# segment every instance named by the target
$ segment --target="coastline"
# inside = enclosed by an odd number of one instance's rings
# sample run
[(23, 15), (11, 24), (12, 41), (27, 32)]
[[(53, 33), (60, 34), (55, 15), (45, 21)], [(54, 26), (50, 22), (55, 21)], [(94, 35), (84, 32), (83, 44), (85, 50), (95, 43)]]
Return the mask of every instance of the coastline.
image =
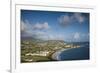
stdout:
[(74, 48), (69, 48), (67, 49), (61, 49), (56, 51), (52, 54), (51, 58), (54, 60), (60, 61), (60, 54), (64, 51), (69, 50)]

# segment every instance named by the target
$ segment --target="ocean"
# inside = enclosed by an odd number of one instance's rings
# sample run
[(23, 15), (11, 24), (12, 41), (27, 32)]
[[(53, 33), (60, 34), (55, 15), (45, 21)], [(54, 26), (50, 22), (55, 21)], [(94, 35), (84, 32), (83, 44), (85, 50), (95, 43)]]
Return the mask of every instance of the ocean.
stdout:
[(74, 48), (69, 50), (65, 50), (60, 53), (59, 56), (59, 60), (63, 60), (61, 61), (66, 60), (89, 60), (90, 56), (90, 53), (89, 42), (85, 42), (83, 43), (75, 43), (73, 44), (78, 44), (82, 47), (78, 48)]

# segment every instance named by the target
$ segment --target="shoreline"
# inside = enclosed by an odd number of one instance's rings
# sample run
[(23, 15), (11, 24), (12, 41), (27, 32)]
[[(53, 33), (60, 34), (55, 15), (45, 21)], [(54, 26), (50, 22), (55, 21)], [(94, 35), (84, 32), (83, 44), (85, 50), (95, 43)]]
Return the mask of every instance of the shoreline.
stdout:
[(55, 60), (60, 61), (60, 54), (64, 51), (72, 49), (75, 49), (73, 48), (70, 48), (66, 49), (61, 49), (54, 52), (51, 56), (52, 59)]

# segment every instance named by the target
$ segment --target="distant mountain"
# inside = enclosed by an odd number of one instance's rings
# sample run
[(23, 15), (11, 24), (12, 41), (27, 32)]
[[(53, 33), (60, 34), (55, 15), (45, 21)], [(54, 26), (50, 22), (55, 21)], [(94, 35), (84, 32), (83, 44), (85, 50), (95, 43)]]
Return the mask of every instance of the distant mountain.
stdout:
[(36, 39), (30, 36), (26, 37), (21, 37), (21, 40), (33, 40)]
[(46, 40), (49, 42), (65, 42), (62, 40)]

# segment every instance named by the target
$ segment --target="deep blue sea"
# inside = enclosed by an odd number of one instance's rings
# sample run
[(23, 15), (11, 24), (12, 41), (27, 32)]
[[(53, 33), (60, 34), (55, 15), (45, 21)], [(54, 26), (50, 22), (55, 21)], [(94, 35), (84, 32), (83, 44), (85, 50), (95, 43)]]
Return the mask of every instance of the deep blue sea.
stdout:
[(90, 50), (89, 45), (89, 43), (87, 42), (83, 42), (85, 43), (75, 43), (73, 44), (78, 44), (82, 47), (78, 48), (75, 48), (68, 50), (63, 51), (59, 56), (59, 59), (62, 60), (88, 60), (89, 58), (89, 53), (90, 55), (89, 48)]

